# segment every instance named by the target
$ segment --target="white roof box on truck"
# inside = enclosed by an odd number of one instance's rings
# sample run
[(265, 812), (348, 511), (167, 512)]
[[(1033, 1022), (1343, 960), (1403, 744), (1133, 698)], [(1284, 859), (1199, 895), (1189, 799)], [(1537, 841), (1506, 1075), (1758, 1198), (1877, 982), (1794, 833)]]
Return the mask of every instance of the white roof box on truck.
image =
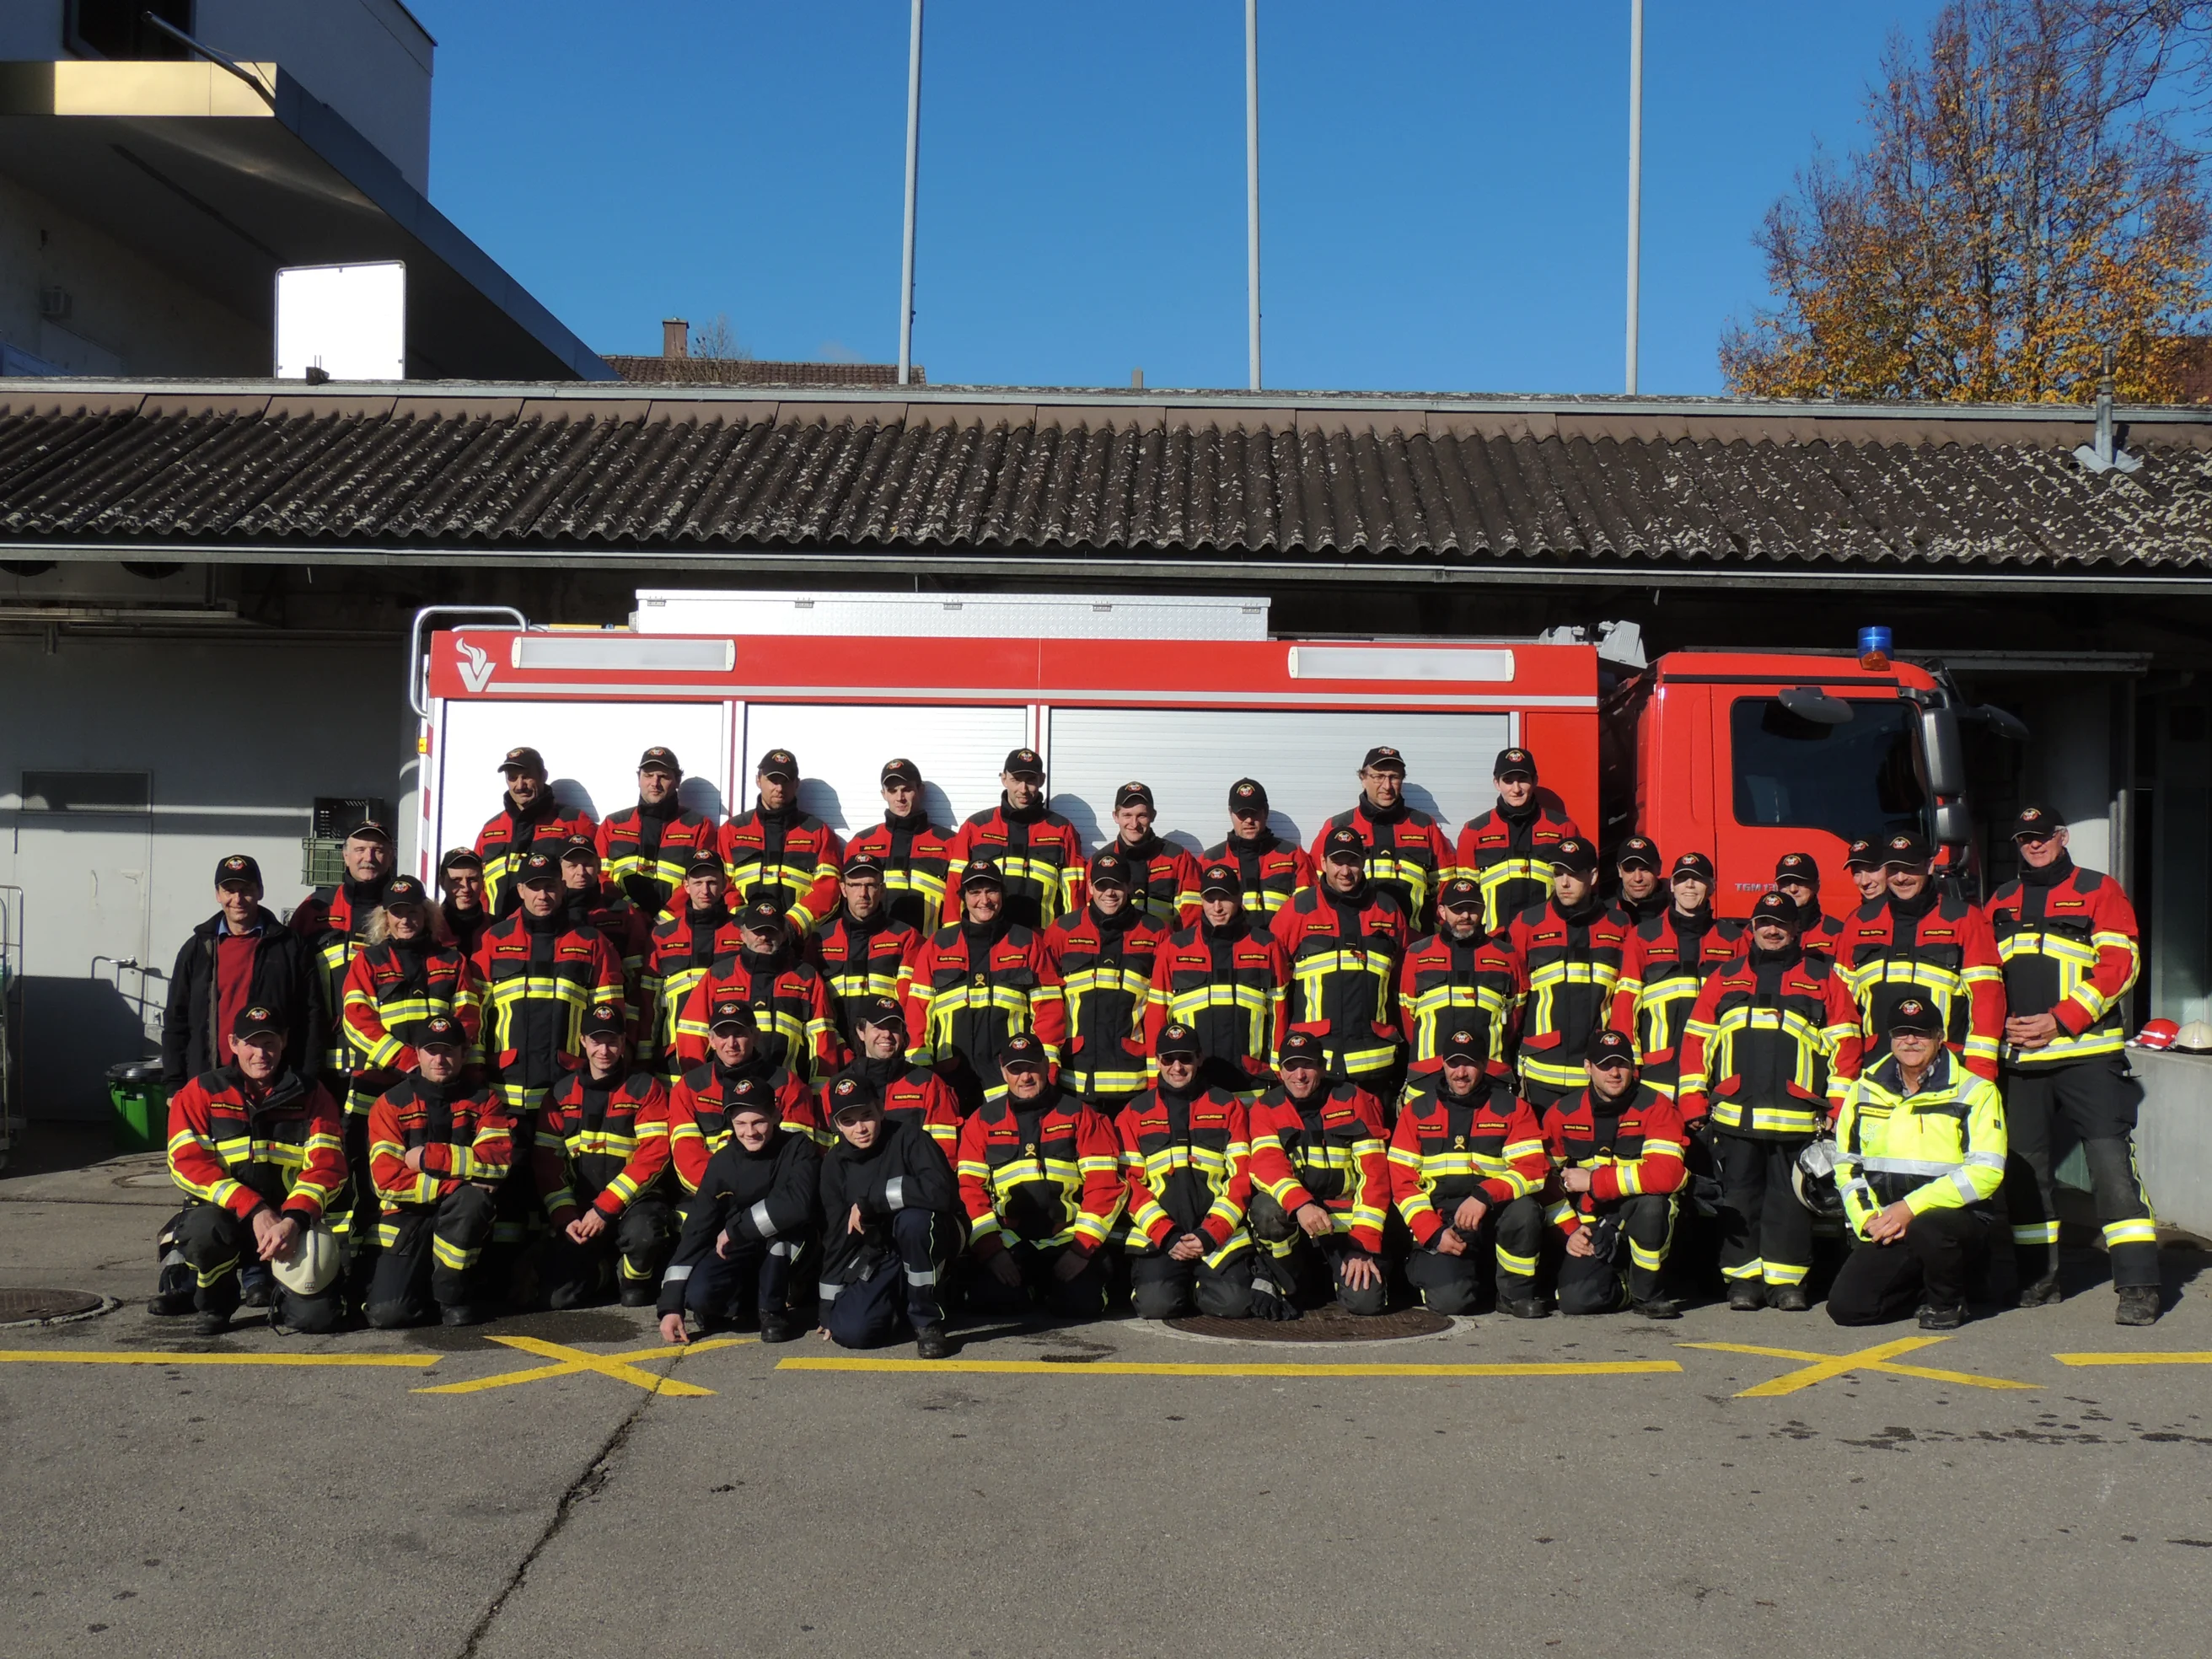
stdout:
[(1266, 599), (1200, 596), (1108, 594), (961, 594), (804, 591), (639, 590), (631, 626), (642, 634), (837, 636), (1212, 641), (1263, 641), (1268, 637), (1269, 602)]

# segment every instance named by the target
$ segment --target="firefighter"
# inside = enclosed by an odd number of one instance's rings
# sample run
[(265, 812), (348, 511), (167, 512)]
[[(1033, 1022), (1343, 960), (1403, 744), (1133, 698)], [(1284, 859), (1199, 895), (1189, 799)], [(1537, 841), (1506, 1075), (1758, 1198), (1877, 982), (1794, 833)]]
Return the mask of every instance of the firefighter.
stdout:
[(379, 1097), (371, 1109), (369, 1128), (373, 1179), (380, 1203), (380, 1249), (367, 1295), (366, 1318), (373, 1328), (390, 1328), (424, 1322), (435, 1307), (441, 1324), (474, 1325), (490, 1316), (480, 1261), (493, 1238), (498, 1204), (514, 1157), (514, 1119), (468, 1060), (470, 1038), (459, 1021), (435, 1014), (424, 1022), (416, 1039), (418, 1067)]
[(923, 803), (923, 780), (914, 762), (900, 757), (885, 763), (880, 772), (880, 790), (885, 806), (883, 821), (856, 836), (847, 846), (848, 859), (861, 855), (873, 859), (883, 871), (887, 908), (891, 916), (926, 939), (947, 913), (946, 886), (953, 831), (931, 823)]
[(880, 997), (905, 998), (913, 960), (924, 941), (914, 927), (895, 917), (890, 911), (884, 869), (872, 854), (848, 852), (840, 878), (840, 904), (831, 917), (806, 939), (805, 959), (823, 981), (835, 1036), (842, 1050), (848, 1054), (855, 1045), (850, 1010)]
[(1580, 835), (1557, 800), (1539, 790), (1536, 763), (1528, 750), (1514, 746), (1499, 751), (1492, 769), (1497, 805), (1462, 827), (1456, 842), (1456, 872), (1478, 883), (1484, 896), (1483, 927), (1489, 934), (1502, 933), (1522, 912), (1544, 902), (1549, 884), (1552, 854), (1560, 842)]
[(698, 1192), (711, 1159), (728, 1145), (738, 1104), (756, 1099), (771, 1113), (781, 1133), (818, 1145), (820, 1125), (806, 1088), (787, 1068), (770, 1060), (763, 1050), (750, 1005), (730, 996), (718, 1000), (709, 1012), (707, 1059), (686, 1070), (669, 1092), (667, 1123), (670, 1162), (686, 1195)]
[(617, 1006), (601, 1004), (587, 1011), (581, 1024), (584, 1065), (568, 1073), (550, 1093), (542, 1111), (534, 1147), (538, 1187), (550, 1224), (539, 1278), (544, 1301), (554, 1310), (583, 1306), (603, 1297), (611, 1273), (621, 1306), (652, 1306), (673, 1240), (676, 1218), (663, 1179), (669, 1162), (668, 1092), (661, 1079), (630, 1062), (626, 1017)]
[(353, 958), (362, 945), (370, 918), (382, 904), (392, 870), (392, 850), (388, 832), (381, 823), (366, 820), (352, 828), (341, 848), (344, 875), (338, 885), (318, 887), (292, 913), (289, 925), (319, 955), (325, 979), (325, 996), (330, 1023), (324, 1035), (319, 1061), (325, 1085), (335, 1099), (346, 1099), (352, 1054), (338, 1024), (347, 976)]
[(1633, 1037), (1641, 1084), (1674, 1099), (1679, 1075), (1680, 1047), (1687, 1015), (1709, 975), (1741, 955), (1747, 932), (1739, 921), (1715, 917), (1711, 905), (1717, 878), (1712, 861), (1699, 852), (1678, 854), (1669, 877), (1668, 909), (1637, 925), (1633, 968), (1615, 982), (1611, 1026)]
[(948, 1358), (941, 1285), (960, 1241), (959, 1197), (951, 1170), (937, 1143), (916, 1124), (887, 1118), (880, 1095), (864, 1079), (848, 1074), (838, 1078), (824, 1093), (836, 1139), (821, 1158), (819, 1178), (823, 1245), (817, 1298), (823, 1334), (846, 1349), (878, 1347), (910, 1332), (921, 1360)]
[(1993, 1216), (1990, 1203), (2004, 1176), (2007, 1157), (2006, 1112), (1995, 1084), (1970, 1072), (1942, 1044), (1944, 1021), (1929, 1002), (1907, 995), (1890, 1012), (1888, 1055), (1862, 1072), (1846, 1092), (1837, 1127), (1836, 1183), (1855, 1244), (1827, 1293), (1827, 1312), (1838, 1326), (1866, 1325), (1895, 1319), (1917, 1303), (1921, 1329), (1948, 1332), (1965, 1323), (1967, 1282), (1986, 1260)]
[(1153, 1047), (1158, 1084), (1127, 1103), (1117, 1115), (1130, 1222), (1128, 1262), (1135, 1313), (1143, 1319), (1164, 1320), (1191, 1313), (1237, 1319), (1254, 1312), (1252, 1242), (1244, 1220), (1250, 1192), (1249, 1125), (1245, 1106), (1236, 1096), (1207, 1085), (1200, 1077), (1201, 1044), (1191, 1026), (1176, 1022), (1162, 1028)]
[(501, 809), (479, 831), (473, 848), (480, 860), (494, 916), (501, 920), (514, 914), (520, 903), (518, 875), (524, 861), (534, 849), (555, 850), (573, 834), (594, 835), (597, 826), (588, 811), (562, 808), (553, 795), (542, 756), (536, 749), (526, 746), (509, 750), (498, 768), (507, 785)]
[(1007, 915), (1006, 884), (994, 860), (978, 857), (967, 863), (957, 889), (962, 920), (937, 932), (916, 954), (908, 994), (908, 1034), (913, 1059), (933, 1065), (954, 1088), (964, 1113), (971, 1113), (1004, 1091), (999, 1060), (1012, 1036), (1034, 1031), (1054, 1064), (1066, 1039), (1066, 1011), (1058, 977), (1040, 934)]
[(2023, 1307), (2056, 1303), (2061, 1298), (2052, 1172), (2065, 1145), (2078, 1141), (2084, 1148), (2118, 1301), (2118, 1323), (2146, 1326), (2160, 1317), (2160, 1273), (2152, 1217), (2142, 1194), (2130, 1143), (2142, 1090), (2125, 1064), (2124, 999), (2140, 969), (2137, 925), (2130, 903), (2117, 880), (2075, 866), (2068, 851), (2068, 828), (2057, 812), (2030, 804), (2018, 814), (2011, 832), (2022, 864), (2020, 877), (1994, 894), (1985, 910), (2002, 964), (2006, 1003), (2002, 1075), (2012, 1159), (2005, 1186)]
[(1661, 1276), (1672, 1238), (1678, 1192), (1686, 1181), (1686, 1135), (1674, 1101), (1638, 1078), (1633, 1041), (1621, 1030), (1601, 1032), (1586, 1059), (1587, 1087), (1546, 1109), (1541, 1129), (1560, 1196), (1553, 1205), (1547, 1219), (1566, 1236), (1556, 1285), (1562, 1315), (1608, 1314), (1624, 1307), (1645, 1318), (1664, 1321), (1680, 1317), (1678, 1304), (1661, 1293)]
[(703, 1155), (684, 1213), (683, 1231), (663, 1275), (657, 1304), (662, 1337), (672, 1345), (688, 1342), (687, 1309), (702, 1328), (742, 1323), (750, 1304), (763, 1344), (787, 1343), (803, 1334), (803, 1322), (792, 1308), (790, 1291), (794, 1269), (812, 1241), (817, 1192), (817, 1148), (812, 1136), (781, 1121), (776, 1094), (759, 1078), (744, 1076), (718, 1092), (719, 1145), (710, 1158)]
[(161, 1083), (173, 1091), (192, 1078), (230, 1064), (230, 1033), (240, 1010), (256, 1005), (272, 1012), (282, 1029), (292, 1067), (311, 1081), (319, 1073), (325, 1034), (332, 1021), (329, 982), (318, 957), (299, 934), (285, 927), (263, 903), (264, 890), (258, 860), (240, 853), (219, 860), (214, 873), (217, 912), (195, 928), (178, 954), (171, 973), (162, 1032)]
[(640, 1009), (643, 972), (652, 943), (652, 920), (604, 877), (598, 845), (589, 836), (569, 836), (561, 852), (564, 911), (572, 927), (593, 928), (605, 938), (623, 967), (626, 1007), (635, 1015)]
[(1045, 947), (1061, 984), (1067, 1037), (1062, 1082), (1102, 1110), (1113, 1111), (1146, 1085), (1145, 1019), (1158, 951), (1170, 930), (1140, 912), (1133, 898), (1134, 872), (1119, 851), (1107, 851), (1092, 860), (1086, 875), (1085, 907), (1057, 920), (1045, 934)]
[(1118, 856), (1126, 865), (1129, 903), (1163, 933), (1195, 921), (1199, 911), (1198, 864), (1188, 852), (1166, 843), (1153, 830), (1158, 809), (1152, 792), (1146, 783), (1132, 781), (1116, 789), (1113, 814), (1118, 834), (1103, 853)]
[(1509, 1051), (1525, 989), (1522, 967), (1506, 938), (1486, 935), (1482, 924), (1484, 897), (1478, 882), (1462, 874), (1447, 880), (1439, 890), (1437, 931), (1412, 943), (1399, 969), (1397, 1005), (1410, 1040), (1409, 1078), (1429, 1078), (1437, 1069), (1443, 1036), (1478, 1013), (1492, 1044), (1490, 1070), (1510, 1080)]
[(1931, 878), (1932, 856), (1927, 842), (1917, 835), (1900, 832), (1883, 844), (1887, 896), (1863, 905), (1849, 921), (1835, 951), (1861, 1010), (1864, 1040), (1877, 1052), (1887, 1047), (1888, 1011), (1900, 997), (1917, 993), (1944, 1015), (1950, 1047), (1976, 1074), (1996, 1079), (2005, 1017), (2005, 979), (1989, 919), (1962, 898), (1941, 893)]
[(1270, 828), (1268, 796), (1262, 784), (1248, 776), (1232, 785), (1229, 793), (1230, 832), (1222, 842), (1203, 853), (1200, 866), (1228, 864), (1237, 869), (1243, 904), (1256, 925), (1266, 926), (1296, 892), (1311, 884), (1315, 872), (1310, 855), (1296, 842), (1275, 835)]
[(1325, 1075), (1325, 1048), (1318, 1033), (1295, 1029), (1284, 1037), (1277, 1086), (1266, 1091), (1249, 1109), (1251, 1194), (1248, 1224), (1261, 1249), (1255, 1254), (1255, 1311), (1297, 1317), (1302, 1307), (1325, 1304), (1332, 1292), (1346, 1312), (1363, 1316), (1380, 1315), (1386, 1306), (1387, 1289), (1381, 1262), (1383, 1227), (1391, 1197), (1382, 1109), (1374, 1096), (1355, 1084), (1332, 1080)]
[(1051, 1079), (1045, 1047), (1031, 1034), (1010, 1037), (1000, 1052), (1001, 1088), (961, 1127), (956, 1170), (970, 1237), (965, 1293), (972, 1308), (988, 1316), (1021, 1315), (1037, 1306), (1062, 1317), (1096, 1317), (1104, 1307), (1108, 1262), (1104, 1247), (1123, 1209), (1126, 1193), (1117, 1131), (1101, 1114)]
[(1846, 872), (1858, 892), (1862, 903), (1881, 900), (1887, 891), (1887, 880), (1882, 867), (1882, 852), (1877, 842), (1860, 838), (1850, 842), (1847, 849), (1845, 862)]
[(1561, 837), (1551, 848), (1552, 896), (1514, 918), (1508, 933), (1511, 947), (1522, 963), (1528, 989), (1518, 1049), (1523, 1095), (1540, 1109), (1584, 1085), (1588, 1045), (1614, 1015), (1615, 988), (1622, 976), (1640, 983), (1637, 931), (1629, 916), (1603, 903), (1595, 891), (1598, 859), (1595, 847), (1577, 836)]
[(709, 1011), (723, 999), (734, 997), (750, 1006), (765, 1060), (786, 1067), (805, 1083), (819, 1079), (836, 1069), (839, 1054), (824, 981), (814, 968), (798, 959), (798, 950), (785, 924), (786, 913), (774, 898), (763, 896), (747, 902), (738, 918), (739, 938), (738, 951), (717, 958), (689, 993), (676, 1024), (678, 1061), (687, 1069), (707, 1058)]
[(727, 878), (718, 849), (696, 847), (686, 860), (681, 887), (663, 919), (654, 927), (641, 978), (638, 1031), (639, 1059), (671, 1080), (684, 1069), (676, 1036), (678, 1018), (694, 988), (703, 981), (717, 959), (735, 955), (742, 947), (741, 930), (726, 903)]
[(1615, 854), (1617, 890), (1614, 906), (1638, 924), (1662, 916), (1671, 906), (1671, 896), (1662, 887), (1661, 873), (1664, 868), (1657, 845), (1649, 838), (1637, 834), (1623, 840)]
[(837, 900), (837, 877), (845, 853), (841, 839), (823, 822), (800, 811), (800, 768), (791, 751), (777, 747), (763, 755), (756, 771), (757, 805), (753, 810), (731, 817), (720, 829), (720, 849), (729, 869), (732, 891), (740, 904), (769, 898), (783, 912), (795, 939), (811, 931), (829, 915)]
[(1323, 873), (1332, 833), (1346, 828), (1357, 834), (1364, 850), (1367, 879), (1395, 899), (1410, 932), (1425, 931), (1432, 923), (1432, 906), (1437, 886), (1452, 868), (1452, 852), (1434, 818), (1409, 806), (1405, 800), (1406, 762), (1397, 749), (1385, 745), (1368, 750), (1357, 776), (1364, 793), (1352, 809), (1332, 817), (1316, 836), (1310, 857), (1316, 873)]
[(1269, 1085), (1287, 1018), (1291, 963), (1274, 934), (1254, 927), (1243, 905), (1237, 871), (1226, 865), (1212, 865), (1200, 872), (1201, 916), (1196, 924), (1175, 931), (1158, 949), (1146, 1009), (1145, 1048), (1154, 1053), (1164, 1029), (1172, 1022), (1194, 1030), (1202, 1057), (1201, 1072), (1206, 1085), (1250, 1099)]
[(959, 891), (968, 866), (980, 860), (989, 861), (1001, 883), (1004, 908), (1010, 923), (1039, 933), (1054, 918), (1075, 908), (1084, 854), (1079, 836), (1066, 819), (1047, 810), (1042, 762), (1034, 749), (1022, 748), (1009, 752), (1001, 772), (1002, 799), (998, 805), (969, 817), (956, 834), (950, 847), (944, 921), (957, 926), (964, 915)]
[(1549, 1312), (1535, 1285), (1544, 1224), (1541, 1208), (1528, 1199), (1540, 1191), (1550, 1171), (1536, 1113), (1505, 1081), (1488, 1075), (1489, 1038), (1478, 1023), (1457, 1025), (1444, 1037), (1437, 1075), (1410, 1092), (1393, 1130), (1389, 1153), (1392, 1199), (1413, 1239), (1406, 1273), (1429, 1310), (1450, 1316), (1475, 1312), (1482, 1291), (1482, 1264), (1475, 1249), (1487, 1239), (1494, 1247), (1496, 1306), (1517, 1318), (1544, 1318)]
[(438, 880), (443, 894), (439, 908), (447, 935), (465, 956), (473, 957), (483, 933), (493, 919), (487, 906), (483, 860), (471, 848), (450, 848), (441, 859)]
[(949, 1084), (932, 1068), (916, 1065), (908, 1057), (904, 1006), (897, 998), (887, 995), (857, 1000), (850, 1006), (854, 1033), (852, 1054), (844, 1067), (823, 1085), (816, 1116), (827, 1121), (826, 1104), (837, 1081), (851, 1076), (865, 1081), (879, 1097), (885, 1116), (893, 1122), (910, 1121), (937, 1143), (950, 1164), (955, 1158), (963, 1121), (958, 1099)]
[(684, 808), (679, 799), (684, 772), (672, 750), (655, 745), (644, 750), (637, 769), (637, 804), (611, 814), (597, 829), (596, 845), (608, 880), (627, 898), (652, 927), (676, 897), (695, 854), (719, 851), (717, 828), (707, 816)]
[(1811, 1215), (1795, 1197), (1792, 1175), (1799, 1152), (1832, 1116), (1846, 1086), (1858, 1074), (1861, 1039), (1859, 1016), (1841, 970), (1830, 957), (1804, 951), (1797, 939), (1803, 912), (1788, 896), (1770, 890), (1754, 902), (1746, 955), (1710, 974), (1692, 1009), (1682, 1036), (1677, 1101), (1683, 1121), (1705, 1140), (1717, 1169), (1722, 1189), (1720, 1261), (1731, 1310), (1804, 1311), (1809, 1304), (1803, 1284), (1811, 1260)]
[(1322, 837), (1321, 878), (1277, 913), (1271, 927), (1287, 959), (1293, 986), (1288, 1021), (1322, 1033), (1330, 1077), (1358, 1083), (1381, 1099), (1395, 1099), (1405, 1060), (1395, 1007), (1397, 981), (1408, 939), (1407, 914), (1389, 890), (1370, 878), (1369, 848), (1356, 830), (1340, 826)]
[[(223, 1333), (241, 1301), (240, 1258), (270, 1267), (320, 1249), (330, 1254), (331, 1276), (311, 1291), (296, 1291), (280, 1280), (270, 1286), (270, 1323), (280, 1330), (322, 1335), (335, 1330), (343, 1316), (327, 1217), (341, 1202), (348, 1176), (337, 1105), (314, 1079), (283, 1064), (288, 1024), (275, 1009), (250, 1001), (234, 1015), (228, 1030), (228, 1061), (185, 1081), (170, 1097), (167, 1141), (168, 1173), (190, 1201), (164, 1231), (166, 1248), (175, 1252), (186, 1275), (197, 1334), (206, 1338)], [(179, 1305), (155, 1311), (186, 1312)]]
[(1774, 874), (1775, 888), (1799, 905), (1802, 917), (1799, 942), (1807, 951), (1834, 957), (1844, 931), (1844, 923), (1824, 911), (1819, 900), (1820, 872), (1818, 863), (1811, 854), (1790, 851), (1778, 858)]

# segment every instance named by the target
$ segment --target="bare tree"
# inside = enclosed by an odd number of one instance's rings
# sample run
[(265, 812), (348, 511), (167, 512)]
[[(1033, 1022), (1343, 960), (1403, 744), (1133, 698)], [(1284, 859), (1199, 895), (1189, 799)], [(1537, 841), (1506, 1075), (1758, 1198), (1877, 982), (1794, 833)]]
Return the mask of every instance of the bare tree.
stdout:
[(711, 321), (692, 331), (689, 355), (695, 358), (722, 361), (749, 362), (755, 360), (753, 354), (738, 338), (726, 313), (718, 313)]

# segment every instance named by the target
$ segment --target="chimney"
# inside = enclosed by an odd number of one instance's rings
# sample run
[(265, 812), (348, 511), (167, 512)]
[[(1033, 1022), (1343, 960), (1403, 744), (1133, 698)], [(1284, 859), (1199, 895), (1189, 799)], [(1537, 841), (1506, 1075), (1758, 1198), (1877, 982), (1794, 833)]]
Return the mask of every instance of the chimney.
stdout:
[(1133, 389), (1143, 389), (1145, 386), (1143, 369), (1139, 367), (1133, 369), (1131, 376), (1130, 385)]
[(688, 357), (688, 320), (678, 318), (664, 319), (663, 358), (683, 359)]

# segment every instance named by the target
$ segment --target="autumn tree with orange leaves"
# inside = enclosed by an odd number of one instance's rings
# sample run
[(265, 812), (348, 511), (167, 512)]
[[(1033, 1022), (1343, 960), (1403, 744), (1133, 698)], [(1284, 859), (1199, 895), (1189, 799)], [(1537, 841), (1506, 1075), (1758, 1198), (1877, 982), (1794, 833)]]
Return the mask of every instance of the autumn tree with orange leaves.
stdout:
[[(1923, 52), (1893, 38), (1867, 108), (1872, 143), (1839, 166), (1819, 157), (1767, 215), (1757, 237), (1777, 305), (1723, 338), (1720, 365), (1731, 391), (1747, 396), (2018, 402), (2087, 400), (2106, 344), (2117, 350), (2118, 393), (2129, 401), (2174, 401), (2197, 336), (2207, 330), (2208, 240), (2212, 226), (2196, 156), (2170, 132), (2162, 88), (2174, 67), (2173, 35), (2146, 25), (2144, 0), (1953, 0), (1938, 16)], [(2185, 27), (2203, 8), (2148, 3), (2148, 10), (2171, 9)]]

